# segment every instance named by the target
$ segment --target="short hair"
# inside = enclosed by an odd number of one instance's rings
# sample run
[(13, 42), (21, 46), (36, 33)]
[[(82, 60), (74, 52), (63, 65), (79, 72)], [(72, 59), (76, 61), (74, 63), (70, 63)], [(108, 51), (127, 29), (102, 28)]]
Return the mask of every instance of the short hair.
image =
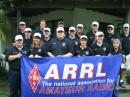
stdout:
[(41, 23), (42, 22), (46, 22), (46, 20), (45, 19), (41, 19), (40, 22)]

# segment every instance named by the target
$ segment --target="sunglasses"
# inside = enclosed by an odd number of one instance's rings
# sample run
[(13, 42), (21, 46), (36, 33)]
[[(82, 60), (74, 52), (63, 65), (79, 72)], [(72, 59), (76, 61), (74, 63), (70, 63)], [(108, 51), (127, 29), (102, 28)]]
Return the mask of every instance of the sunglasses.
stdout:
[(58, 33), (63, 33), (63, 31), (58, 31)]
[(76, 32), (74, 30), (70, 30), (70, 32)]
[(107, 28), (107, 30), (115, 30), (112, 28)]

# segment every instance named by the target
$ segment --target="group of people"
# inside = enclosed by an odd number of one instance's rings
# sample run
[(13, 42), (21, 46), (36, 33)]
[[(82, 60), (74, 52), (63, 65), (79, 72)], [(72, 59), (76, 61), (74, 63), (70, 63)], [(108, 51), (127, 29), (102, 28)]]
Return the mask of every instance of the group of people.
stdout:
[[(95, 21), (92, 22), (91, 27), (91, 31), (85, 33), (84, 30), (84, 26), (83, 24), (79, 24), (78, 23), (76, 27), (72, 26), (68, 28), (70, 29), (67, 32), (64, 28), (64, 22), (62, 21), (58, 22), (55, 35), (52, 38), (52, 33), (50, 28), (46, 26), (46, 22), (43, 18), (40, 22), (39, 28), (33, 31), (32, 30), (31, 28), (26, 27), (26, 23), (22, 21), (20, 22), (19, 23), (19, 32), (15, 33), (15, 35), (11, 38), (13, 38), (12, 45), (7, 51), (6, 56), (7, 61), (8, 59), (9, 65), (9, 72), (10, 92), (10, 97), (18, 97), (18, 93), (20, 96), (20, 92), (17, 91), (20, 89), (20, 84), (21, 86), (20, 67), (21, 63), (20, 62), (20, 57), (24, 55), (26, 55), (30, 58), (52, 57), (58, 57), (62, 56), (66, 57), (73, 56), (99, 56), (116, 55), (121, 54), (126, 56), (130, 54), (130, 28), (128, 23), (123, 24), (123, 31), (121, 35), (119, 33), (115, 33), (115, 29), (114, 25), (108, 25), (107, 28), (106, 33), (99, 31), (99, 22)], [(119, 85), (124, 88), (126, 87), (124, 82), (126, 70), (128, 68), (124, 64), (121, 67), (120, 77), (120, 81)], [(113, 97), (119, 97), (114, 95), (118, 95), (119, 94), (113, 92)], [(122, 62), (123, 63), (124, 63), (126, 57), (125, 56)]]

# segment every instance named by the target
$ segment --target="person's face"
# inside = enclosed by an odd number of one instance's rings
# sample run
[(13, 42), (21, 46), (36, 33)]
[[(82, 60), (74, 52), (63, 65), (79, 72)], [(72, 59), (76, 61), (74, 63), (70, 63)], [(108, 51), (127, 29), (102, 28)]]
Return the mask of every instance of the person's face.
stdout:
[(52, 32), (50, 32), (46, 30), (47, 31), (44, 31), (43, 35), (44, 33), (44, 37), (50, 37), (51, 33)]
[(97, 32), (99, 28), (98, 26), (94, 24), (93, 26), (92, 24), (92, 30)]
[(29, 39), (32, 33), (29, 31), (25, 31), (24, 35), (25, 33), (25, 37), (29, 37)]
[(64, 31), (59, 31), (55, 34), (57, 34), (57, 38), (59, 39), (63, 39), (64, 37)]
[(77, 27), (76, 29), (77, 33), (82, 33), (83, 32), (83, 28), (81, 27)]
[(96, 36), (97, 43), (98, 42), (103, 42), (104, 36), (102, 35), (98, 35), (100, 36)]
[(41, 21), (40, 24), (40, 28), (44, 29), (46, 26), (46, 22), (45, 21)]
[(129, 28), (128, 27), (125, 27), (123, 28), (124, 34), (129, 34)]
[(87, 46), (87, 41), (84, 37), (83, 39), (80, 39), (80, 42), (81, 46)]
[(37, 37), (33, 37), (33, 43), (37, 45), (38, 44), (40, 44), (41, 39), (40, 38), (36, 36)]
[(120, 42), (118, 41), (114, 41), (113, 44), (114, 49), (115, 48), (119, 48), (120, 46)]
[(15, 43), (17, 47), (19, 47), (23, 46), (23, 40), (21, 39), (17, 39), (19, 40), (15, 40)]
[(76, 32), (75, 30), (70, 30), (69, 33), (70, 36), (75, 36)]
[(108, 34), (114, 34), (114, 28), (110, 27), (108, 27), (107, 30)]
[(20, 31), (24, 31), (26, 27), (26, 25), (22, 24), (20, 24), (19, 27)]
[(60, 23), (62, 24), (58, 24), (58, 27), (63, 27), (64, 29), (64, 24)]

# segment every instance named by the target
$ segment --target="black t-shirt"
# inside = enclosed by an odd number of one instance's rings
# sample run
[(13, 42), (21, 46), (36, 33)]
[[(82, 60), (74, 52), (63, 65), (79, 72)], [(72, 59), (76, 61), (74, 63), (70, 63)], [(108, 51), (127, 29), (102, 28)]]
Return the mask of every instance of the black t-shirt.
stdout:
[(10, 55), (15, 55), (19, 54), (19, 53), (23, 55), (27, 55), (27, 57), (30, 53), (30, 50), (24, 47), (20, 50), (14, 46), (10, 47), (7, 51), (6, 55), (6, 59), (9, 63), (9, 67), (11, 71), (12, 70), (20, 71), (21, 64), (20, 59), (16, 59), (12, 61), (9, 61), (8, 58)]
[(24, 39), (24, 46), (28, 48), (29, 50), (32, 43), (32, 38), (28, 39)]
[(109, 37), (107, 33), (105, 36), (105, 40), (104, 38), (105, 42), (109, 45), (110, 48), (112, 45), (112, 40), (115, 39), (119, 39), (121, 42), (121, 37), (117, 34), (114, 33), (110, 38), (110, 35)]
[(76, 38), (73, 39), (69, 38), (68, 39), (72, 42), (74, 53), (74, 57), (76, 54), (76, 49), (80, 44), (80, 39), (76, 37)]
[(112, 54), (110, 55), (122, 55), (123, 53), (123, 51), (121, 49), (116, 52), (114, 49), (111, 49), (110, 53)]
[(86, 36), (88, 37), (88, 46), (92, 45), (95, 39), (95, 35), (92, 31), (88, 31), (90, 32), (87, 32)]
[(50, 38), (48, 41), (43, 38), (42, 39), (43, 44), (46, 48), (47, 49), (48, 49), (50, 41), (52, 40)]
[(39, 48), (37, 48), (31, 47), (30, 50), (30, 55), (31, 53), (34, 57), (36, 55), (44, 57), (47, 56), (47, 52), (44, 46), (43, 46)]
[(130, 35), (126, 37), (127, 36), (122, 35), (122, 50), (124, 51), (125, 55), (130, 54)]
[(93, 49), (94, 55), (99, 55), (104, 56), (102, 55), (107, 56), (109, 54), (110, 50), (109, 46), (107, 45), (109, 44), (104, 43), (100, 46), (96, 45), (98, 44), (92, 44), (91, 47), (92, 51)]
[(93, 56), (94, 54), (91, 48), (87, 47), (85, 48), (81, 48), (80, 46), (76, 48), (76, 54), (80, 56)]
[(73, 53), (73, 46), (70, 40), (66, 38), (65, 38), (61, 40), (60, 40), (56, 38), (54, 39), (52, 39), (49, 44), (48, 52), (50, 52), (54, 55), (56, 56), (61, 55), (63, 55), (69, 53)]

